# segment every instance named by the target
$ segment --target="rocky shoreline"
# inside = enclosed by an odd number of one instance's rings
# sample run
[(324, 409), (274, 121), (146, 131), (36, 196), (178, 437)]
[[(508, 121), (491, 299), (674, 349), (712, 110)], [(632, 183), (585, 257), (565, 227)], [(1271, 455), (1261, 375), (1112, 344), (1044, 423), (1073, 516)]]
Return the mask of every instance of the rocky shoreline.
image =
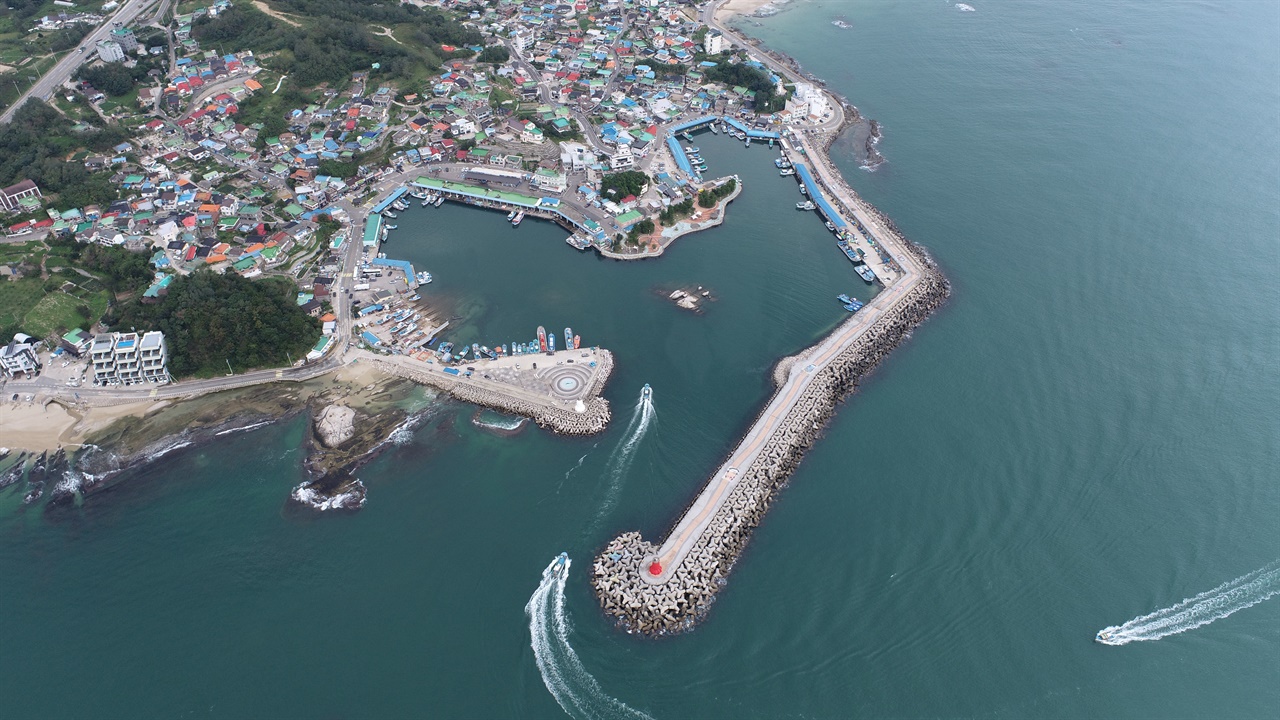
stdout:
[[(612, 541), (594, 558), (592, 584), (604, 612), (626, 631), (652, 635), (666, 635), (689, 630), (704, 616), (775, 496), (822, 431), (838, 405), (916, 327), (933, 314), (950, 296), (950, 284), (924, 249), (906, 240), (882, 214), (876, 214), (926, 271), (923, 280), (822, 371), (815, 378), (788, 413), (782, 430), (771, 437), (753, 463), (746, 468), (726, 501), (714, 515), (709, 526), (665, 583), (655, 584), (642, 579), (642, 560), (655, 554), (660, 546), (644, 540), (638, 532), (623, 533)], [(790, 367), (805, 353), (780, 360), (773, 370), (774, 383), (780, 387)]]

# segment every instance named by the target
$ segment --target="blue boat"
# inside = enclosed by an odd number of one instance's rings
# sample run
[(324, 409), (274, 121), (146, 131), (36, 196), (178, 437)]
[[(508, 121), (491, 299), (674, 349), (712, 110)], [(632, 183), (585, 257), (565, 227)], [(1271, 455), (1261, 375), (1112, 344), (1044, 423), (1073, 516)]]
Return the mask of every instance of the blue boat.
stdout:
[(572, 331), (570, 327), (565, 327), (564, 331), (565, 349), (568, 350), (573, 348), (573, 335)]
[(840, 294), (835, 297), (842, 304), (849, 304), (852, 300), (848, 295), (844, 294)]

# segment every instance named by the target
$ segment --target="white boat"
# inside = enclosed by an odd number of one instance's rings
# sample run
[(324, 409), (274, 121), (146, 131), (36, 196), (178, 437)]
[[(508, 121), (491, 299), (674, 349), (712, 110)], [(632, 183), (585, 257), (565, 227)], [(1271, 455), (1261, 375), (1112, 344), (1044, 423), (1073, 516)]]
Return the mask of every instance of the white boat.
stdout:
[(647, 382), (642, 389), (642, 399), (647, 400), (651, 398), (652, 394), (652, 388)]
[(518, 227), (523, 220), (525, 216), (524, 211), (520, 211), (511, 222), (513, 227)]
[(444, 202), (444, 195), (438, 195), (433, 204), (437, 208), (441, 206)]
[(568, 558), (567, 553), (562, 552), (557, 557), (551, 571), (554, 576), (558, 577), (567, 571)]

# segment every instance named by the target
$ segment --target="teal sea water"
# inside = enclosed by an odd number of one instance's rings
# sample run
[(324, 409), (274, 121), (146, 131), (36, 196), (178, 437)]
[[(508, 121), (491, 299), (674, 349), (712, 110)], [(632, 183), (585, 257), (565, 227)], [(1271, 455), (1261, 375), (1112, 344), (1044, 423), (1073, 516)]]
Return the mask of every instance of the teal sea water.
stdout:
[[(20, 511), (14, 493), (0, 494), (0, 713), (7, 717), (564, 717), (563, 705), (578, 716), (727, 717), (978, 716), (1272, 716), (1280, 702), (1280, 602), (1276, 597), (1197, 629), (1114, 648), (1092, 643), (1093, 634), (1259, 570), (1280, 559), (1280, 367), (1280, 181), (1280, 7), (1266, 2), (1075, 3), (974, 1), (975, 13), (946, 2), (819, 2), (802, 2), (748, 30), (796, 59), (884, 125), (883, 167), (861, 172), (853, 140), (836, 145), (836, 159), (853, 185), (934, 253), (956, 286), (952, 302), (888, 360), (841, 411), (772, 508), (707, 619), (693, 634), (653, 641), (618, 633), (601, 615), (587, 583), (592, 553), (624, 529), (659, 538), (768, 395), (766, 372), (776, 358), (802, 348), (842, 319), (835, 293), (868, 294), (814, 216), (794, 211), (795, 183), (775, 176), (769, 150), (703, 134), (696, 139), (714, 172), (739, 172), (745, 183), (724, 227), (682, 240), (660, 261), (616, 264), (570, 250), (560, 229), (532, 220), (513, 230), (496, 214), (454, 206), (405, 213), (386, 250), (436, 275), (427, 293), (457, 322), (456, 338), (493, 345), (572, 325), (585, 341), (614, 349), (619, 366), (608, 390), (616, 421), (601, 437), (567, 440), (532, 429), (503, 438), (471, 425), (472, 408), (448, 405), (361, 471), (370, 499), (359, 514), (315, 519), (285, 508), (287, 490), (301, 479), (300, 422), (278, 424), (173, 455), (71, 512)], [(657, 294), (683, 284), (707, 285), (718, 297), (700, 317), (680, 312)], [(562, 590), (541, 573), (561, 549), (574, 559)], [(654, 385), (653, 408), (637, 408), (642, 383)]]

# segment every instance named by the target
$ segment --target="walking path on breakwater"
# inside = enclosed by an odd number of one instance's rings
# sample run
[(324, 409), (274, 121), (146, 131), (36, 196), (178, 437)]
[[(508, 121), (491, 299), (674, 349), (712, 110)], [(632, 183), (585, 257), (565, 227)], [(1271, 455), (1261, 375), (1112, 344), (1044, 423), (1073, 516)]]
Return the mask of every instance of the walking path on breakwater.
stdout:
[(927, 254), (900, 235), (892, 223), (841, 182), (822, 151), (816, 151), (804, 135), (793, 135), (795, 145), (812, 165), (824, 189), (836, 202), (831, 211), (843, 222), (851, 218), (886, 255), (899, 272), (888, 275), (887, 288), (815, 346), (779, 363), (773, 375), (779, 386), (770, 401), (659, 546), (646, 541), (637, 532), (624, 533), (609, 543), (593, 564), (593, 584), (603, 608), (625, 628), (648, 634), (664, 634), (688, 629), (706, 611), (771, 500), (834, 411), (835, 405), (916, 326), (946, 300), (950, 287)]
[[(446, 372), (444, 367), (431, 361), (404, 355), (385, 356), (362, 350), (352, 352), (355, 356), (368, 362), (381, 371), (447, 392), (459, 400), (528, 418), (544, 428), (564, 435), (590, 435), (604, 430), (611, 417), (608, 401), (601, 396), (613, 366), (612, 353), (602, 348), (584, 348), (547, 354), (512, 356), (471, 361), (457, 370), (459, 374)], [(466, 368), (474, 368), (469, 377)]]

